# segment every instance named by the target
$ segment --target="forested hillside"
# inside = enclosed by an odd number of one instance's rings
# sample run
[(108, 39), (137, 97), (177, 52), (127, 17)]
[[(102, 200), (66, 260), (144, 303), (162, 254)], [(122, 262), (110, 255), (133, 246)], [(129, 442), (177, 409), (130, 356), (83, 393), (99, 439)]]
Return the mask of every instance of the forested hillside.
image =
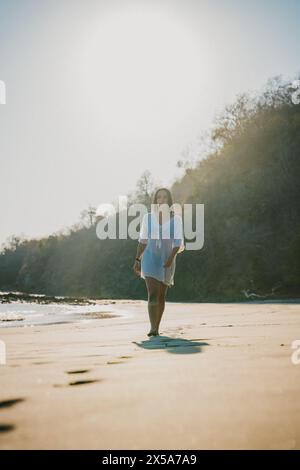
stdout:
[[(226, 108), (216, 121), (211, 136), (211, 150), (204, 158), (200, 155), (198, 161), (190, 167), (186, 165), (184, 176), (171, 187), (175, 203), (203, 203), (205, 208), (205, 240), (203, 248), (198, 251), (186, 251), (178, 255), (174, 288), (169, 288), (168, 299), (182, 301), (226, 301), (262, 298), (279, 298), (300, 297), (300, 104), (294, 104), (291, 98), (293, 91), (289, 86), (274, 78), (259, 97), (252, 98), (246, 94), (239, 95), (234, 103)], [(89, 226), (78, 226), (60, 234), (55, 234), (40, 240), (21, 240), (16, 236), (4, 247), (0, 259), (0, 290), (11, 290), (52, 295), (63, 295), (117, 298), (146, 298), (145, 281), (136, 277), (132, 269), (137, 242), (133, 240), (99, 240), (96, 235), (96, 219), (92, 218)], [(132, 201), (149, 201), (147, 185), (140, 181), (137, 192), (130, 196)]]

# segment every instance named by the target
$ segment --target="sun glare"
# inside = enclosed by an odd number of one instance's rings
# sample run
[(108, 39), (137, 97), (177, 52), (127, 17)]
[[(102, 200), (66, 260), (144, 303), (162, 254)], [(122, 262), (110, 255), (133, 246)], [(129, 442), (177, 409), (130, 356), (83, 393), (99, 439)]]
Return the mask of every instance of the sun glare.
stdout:
[(145, 132), (153, 137), (153, 132), (169, 132), (180, 126), (186, 118), (186, 114), (199, 107), (205, 79), (205, 71), (208, 66), (208, 57), (195, 37), (182, 23), (152, 10), (135, 10), (125, 9), (106, 17), (99, 22), (97, 30), (90, 35), (85, 56), (87, 61), (84, 68), (86, 92), (89, 98), (89, 104), (96, 114), (96, 121), (106, 128), (108, 133), (112, 128), (116, 136), (123, 137), (127, 135), (137, 137), (137, 131), (143, 134)]

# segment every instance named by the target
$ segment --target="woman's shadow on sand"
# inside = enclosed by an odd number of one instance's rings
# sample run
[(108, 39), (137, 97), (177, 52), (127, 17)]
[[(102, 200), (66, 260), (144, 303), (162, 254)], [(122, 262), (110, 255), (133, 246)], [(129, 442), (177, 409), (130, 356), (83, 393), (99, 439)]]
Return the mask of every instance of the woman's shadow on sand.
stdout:
[(202, 352), (202, 346), (209, 346), (209, 343), (203, 341), (199, 338), (189, 340), (181, 338), (174, 338), (167, 336), (159, 335), (157, 336), (152, 336), (147, 340), (138, 342), (134, 341), (132, 342), (141, 348), (148, 349), (162, 349), (170, 353), (177, 354), (189, 354), (198, 353)]

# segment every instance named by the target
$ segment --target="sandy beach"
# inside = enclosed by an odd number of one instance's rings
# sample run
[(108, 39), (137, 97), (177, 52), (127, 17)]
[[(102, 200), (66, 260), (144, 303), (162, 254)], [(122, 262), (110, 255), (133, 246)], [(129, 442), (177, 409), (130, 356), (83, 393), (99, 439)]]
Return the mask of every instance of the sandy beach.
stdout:
[(159, 337), (148, 338), (149, 325), (146, 301), (117, 301), (113, 306), (130, 312), (131, 316), (96, 319), (85, 323), (43, 325), (26, 328), (11, 327), (0, 329), (0, 339), (6, 343), (7, 357), (6, 365), (0, 365), (0, 449), (221, 449), (300, 449), (300, 365), (293, 364), (291, 343), (300, 338), (300, 305), (285, 303), (167, 303), (161, 324)]

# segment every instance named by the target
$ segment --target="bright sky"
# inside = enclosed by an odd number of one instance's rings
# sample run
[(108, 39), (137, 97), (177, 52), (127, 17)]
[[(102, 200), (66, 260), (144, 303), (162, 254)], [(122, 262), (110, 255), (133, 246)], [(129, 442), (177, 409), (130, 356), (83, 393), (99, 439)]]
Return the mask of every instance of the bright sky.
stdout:
[(270, 77), (277, 75), (293, 79), (300, 69), (300, 0), (0, 0), (0, 79), (6, 83), (6, 105), (0, 105), (0, 160), (1, 166), (0, 205), (1, 216), (0, 244), (11, 234), (37, 237), (49, 234), (78, 221), (80, 212), (90, 204), (97, 206), (111, 201), (135, 189), (136, 181), (147, 168), (156, 180), (163, 185), (170, 185), (180, 172), (176, 165), (188, 148), (194, 148), (201, 132), (208, 130), (215, 115), (240, 92), (260, 89)]

